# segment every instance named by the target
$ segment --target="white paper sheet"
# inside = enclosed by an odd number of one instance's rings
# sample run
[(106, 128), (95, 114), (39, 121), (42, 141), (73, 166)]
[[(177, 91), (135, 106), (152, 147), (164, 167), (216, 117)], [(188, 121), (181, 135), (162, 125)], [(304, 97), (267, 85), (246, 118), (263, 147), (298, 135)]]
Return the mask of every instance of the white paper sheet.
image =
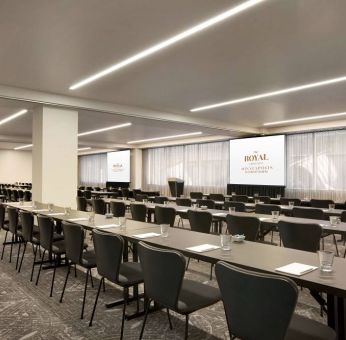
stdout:
[(142, 234), (132, 235), (135, 237), (142, 239), (154, 237), (160, 236), (160, 234), (156, 233), (146, 233)]
[(82, 221), (88, 221), (88, 218), (71, 218), (67, 220), (73, 222)]
[(120, 225), (118, 224), (109, 224), (107, 225), (100, 225), (96, 226), (96, 228), (105, 229), (109, 228), (120, 227)]
[(58, 216), (65, 215), (65, 213), (61, 212), (59, 213), (52, 213), (46, 214), (49, 216)]
[(186, 248), (188, 250), (194, 251), (200, 253), (209, 251), (218, 249), (221, 247), (219, 246), (208, 244), (204, 244), (200, 245)]
[(310, 272), (318, 268), (315, 266), (307, 265), (299, 263), (292, 263), (275, 269), (276, 271), (294, 275), (299, 276)]

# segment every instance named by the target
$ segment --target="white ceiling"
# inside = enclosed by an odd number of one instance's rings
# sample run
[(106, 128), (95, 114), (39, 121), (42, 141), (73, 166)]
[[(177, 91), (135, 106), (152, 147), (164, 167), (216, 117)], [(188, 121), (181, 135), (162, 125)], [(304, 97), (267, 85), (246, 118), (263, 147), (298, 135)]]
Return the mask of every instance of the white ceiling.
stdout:
[[(132, 139), (141, 139), (197, 131), (202, 127), (178, 123), (171, 124), (164, 120), (169, 114), (178, 114), (197, 124), (201, 119), (212, 121), (214, 127), (239, 126), (259, 128), (266, 122), (346, 111), (346, 82), (337, 84), (221, 108), (191, 113), (189, 109), (196, 107), (346, 75), (346, 0), (269, 0), (161, 52), (75, 91), (68, 90), (69, 86), (94, 73), (231, 7), (244, 1), (220, 0), (129, 0), (125, 1), (101, 0), (33, 0), (26, 2), (19, 0), (1, 0), (0, 5), (0, 85), (4, 85), (107, 102), (160, 112), (163, 120), (149, 121), (132, 117), (133, 127), (104, 134), (85, 137), (85, 141), (123, 144)], [(130, 120), (126, 117), (81, 110), (79, 117), (79, 130), (93, 129)], [(29, 135), (29, 115), (16, 123), (0, 126), (0, 134)], [(204, 128), (207, 135), (237, 135), (229, 131)], [(10, 104), (6, 109), (0, 101), (0, 115), (11, 110)]]

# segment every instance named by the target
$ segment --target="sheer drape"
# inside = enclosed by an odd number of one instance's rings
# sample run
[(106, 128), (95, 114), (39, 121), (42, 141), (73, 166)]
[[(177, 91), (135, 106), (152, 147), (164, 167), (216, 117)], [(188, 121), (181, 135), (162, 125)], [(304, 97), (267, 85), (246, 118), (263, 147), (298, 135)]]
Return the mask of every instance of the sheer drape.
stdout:
[(287, 181), (286, 196), (305, 198), (330, 198), (336, 201), (346, 201), (346, 181), (345, 177), (346, 165), (346, 130), (332, 131), (320, 132), (292, 135), (287, 136)]
[(105, 186), (107, 178), (107, 153), (97, 154), (91, 155), (79, 156), (79, 185), (96, 186)]
[(208, 143), (148, 149), (143, 151), (143, 181), (145, 190), (158, 190), (164, 195), (170, 195), (167, 180), (170, 177), (176, 177), (184, 179), (185, 183), (185, 194), (187, 195), (190, 191), (194, 191), (226, 193), (226, 189), (229, 178), (229, 141), (224, 142)]

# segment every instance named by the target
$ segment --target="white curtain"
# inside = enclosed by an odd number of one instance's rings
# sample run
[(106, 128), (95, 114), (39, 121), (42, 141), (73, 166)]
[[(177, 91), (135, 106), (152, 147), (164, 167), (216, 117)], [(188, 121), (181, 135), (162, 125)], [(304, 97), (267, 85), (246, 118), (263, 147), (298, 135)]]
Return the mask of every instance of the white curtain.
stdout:
[(330, 131), (291, 135), (287, 136), (287, 181), (286, 196), (305, 198), (313, 198), (332, 199), (336, 201), (341, 202), (346, 200), (346, 130)]
[(184, 194), (187, 195), (192, 191), (201, 191), (207, 193), (226, 193), (227, 185), (229, 181), (229, 141), (224, 142), (208, 143), (147, 149), (143, 151), (143, 181), (145, 190), (156, 190), (160, 191), (162, 195), (170, 195), (167, 180), (170, 177), (176, 177), (185, 180), (185, 187)]
[(79, 185), (90, 186), (105, 186), (107, 178), (107, 156), (106, 152), (101, 154), (98, 154), (79, 156)]

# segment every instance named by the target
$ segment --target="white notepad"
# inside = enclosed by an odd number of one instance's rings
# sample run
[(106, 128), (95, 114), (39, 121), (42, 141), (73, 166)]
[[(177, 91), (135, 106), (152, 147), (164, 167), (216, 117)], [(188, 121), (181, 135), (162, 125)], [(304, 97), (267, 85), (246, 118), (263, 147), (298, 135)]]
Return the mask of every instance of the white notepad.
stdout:
[(31, 211), (35, 212), (47, 212), (50, 210), (46, 209), (35, 209)]
[(282, 267), (276, 268), (275, 271), (294, 275), (299, 276), (310, 272), (318, 268), (315, 266), (307, 265), (299, 263), (292, 263)]
[(202, 244), (197, 246), (186, 248), (188, 250), (194, 251), (200, 253), (215, 250), (220, 248), (219, 246), (208, 244)]
[(153, 232), (151, 233), (147, 233), (135, 235), (132, 236), (142, 239), (154, 237), (160, 236), (161, 235), (157, 233), (153, 233)]
[(31, 208), (34, 206), (30, 205), (23, 205), (21, 206), (19, 205), (20, 208)]
[(105, 229), (109, 228), (120, 227), (120, 225), (118, 224), (109, 224), (107, 225), (100, 225), (96, 226), (96, 228)]
[(217, 216), (226, 216), (226, 213), (215, 213), (212, 215)]
[(271, 218), (263, 217), (259, 217), (260, 222), (261, 221), (272, 220)]
[(65, 215), (65, 213), (61, 212), (59, 213), (52, 213), (46, 214), (49, 216), (56, 216)]
[(67, 220), (73, 222), (82, 221), (88, 221), (88, 218), (71, 218)]
[(178, 209), (175, 211), (180, 212), (186, 212), (189, 210), (187, 209)]

